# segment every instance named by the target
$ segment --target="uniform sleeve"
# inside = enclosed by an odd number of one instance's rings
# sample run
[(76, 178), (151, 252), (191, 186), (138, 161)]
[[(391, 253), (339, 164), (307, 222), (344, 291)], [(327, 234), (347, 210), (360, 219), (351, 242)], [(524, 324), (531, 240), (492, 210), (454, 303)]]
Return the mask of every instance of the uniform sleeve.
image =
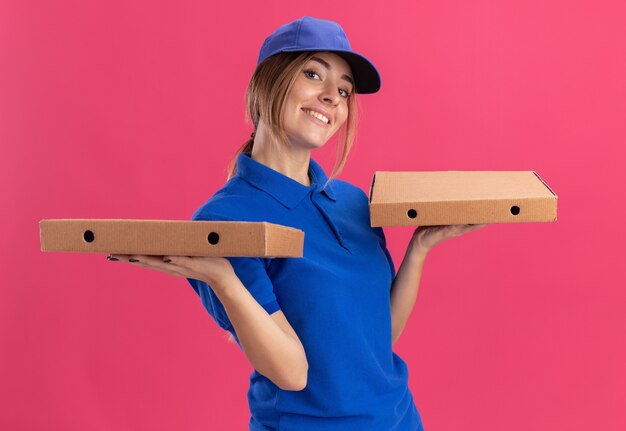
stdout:
[[(270, 314), (281, 310), (273, 290), (273, 285), (266, 271), (266, 259), (247, 257), (227, 257), (239, 279), (246, 288), (262, 307)], [(187, 278), (188, 282), (200, 297), (203, 305), (219, 326), (223, 329), (227, 330), (233, 335), (240, 346), (238, 338), (223, 306), (207, 282), (194, 279)], [(233, 219), (214, 213), (203, 211), (197, 211), (191, 220), (224, 221), (233, 221)]]
[(392, 257), (386, 246), (386, 240), (384, 232), (382, 227), (375, 227), (373, 228), (379, 239), (380, 246), (384, 253), (387, 259), (389, 265), (392, 284), (396, 274), (396, 271)]

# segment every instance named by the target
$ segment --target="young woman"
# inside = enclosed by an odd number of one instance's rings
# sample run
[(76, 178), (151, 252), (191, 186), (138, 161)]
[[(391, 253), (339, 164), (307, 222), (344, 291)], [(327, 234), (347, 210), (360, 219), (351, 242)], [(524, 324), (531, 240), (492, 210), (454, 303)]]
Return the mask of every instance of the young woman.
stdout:
[[(356, 94), (378, 92), (381, 80), (375, 67), (364, 57), (352, 50), (340, 25), (330, 21), (306, 17), (281, 26), (264, 41), (247, 93), (247, 109), (256, 131), (237, 153), (227, 183), (196, 211), (193, 220), (265, 221), (295, 227), (306, 232), (303, 258), (226, 258), (118, 255), (113, 257), (140, 266), (187, 278), (218, 325), (230, 333), (253, 366), (248, 395), (251, 430), (305, 431), (310, 430), (381, 430), (414, 431), (424, 429), (408, 385), (408, 366), (391, 348), (401, 334), (415, 302), (422, 269), (428, 251), (438, 243), (485, 225), (465, 225), (416, 228), (397, 274), (386, 245), (383, 229), (370, 227), (367, 195), (359, 188), (334, 177), (344, 165), (354, 137), (356, 122)], [(312, 150), (322, 147), (337, 132), (341, 158), (330, 178), (311, 157)]]

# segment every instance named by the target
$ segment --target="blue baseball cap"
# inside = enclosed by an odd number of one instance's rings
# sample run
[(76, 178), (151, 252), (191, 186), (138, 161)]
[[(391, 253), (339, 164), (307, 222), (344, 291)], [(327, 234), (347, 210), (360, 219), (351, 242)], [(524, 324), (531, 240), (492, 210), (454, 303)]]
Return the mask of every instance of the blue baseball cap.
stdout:
[(345, 33), (339, 24), (332, 21), (314, 18), (309, 16), (306, 16), (281, 26), (266, 38), (260, 50), (257, 65), (269, 57), (282, 52), (319, 51), (330, 51), (342, 57), (350, 65), (355, 81), (355, 93), (368, 94), (377, 92), (381, 85), (381, 78), (376, 68), (366, 57), (353, 51)]

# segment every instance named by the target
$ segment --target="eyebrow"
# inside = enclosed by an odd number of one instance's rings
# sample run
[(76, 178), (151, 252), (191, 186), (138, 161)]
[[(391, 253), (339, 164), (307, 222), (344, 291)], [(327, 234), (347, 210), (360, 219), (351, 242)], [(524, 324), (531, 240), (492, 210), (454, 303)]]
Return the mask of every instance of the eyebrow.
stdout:
[[(322, 59), (314, 56), (309, 60), (313, 60), (318, 62), (324, 66), (328, 70), (332, 69), (331, 65), (329, 63)], [(354, 86), (354, 82), (352, 78), (349, 76), (345, 74), (341, 76), (341, 78), (347, 81)]]

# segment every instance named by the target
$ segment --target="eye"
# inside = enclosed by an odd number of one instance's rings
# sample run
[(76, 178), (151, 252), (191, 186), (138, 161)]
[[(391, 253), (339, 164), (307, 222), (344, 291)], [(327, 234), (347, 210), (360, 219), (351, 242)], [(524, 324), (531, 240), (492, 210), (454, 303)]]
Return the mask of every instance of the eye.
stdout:
[[(303, 73), (307, 78), (311, 79), (315, 79), (315, 77), (319, 78), (319, 74), (316, 72), (312, 70), (304, 70)], [(340, 94), (342, 94), (342, 97), (346, 98), (346, 99), (350, 97), (350, 92), (344, 89), (339, 89)]]
[(319, 76), (315, 71), (310, 70), (306, 70), (302, 73), (304, 73), (304, 75), (311, 79), (314, 79), (310, 76), (312, 75)]

